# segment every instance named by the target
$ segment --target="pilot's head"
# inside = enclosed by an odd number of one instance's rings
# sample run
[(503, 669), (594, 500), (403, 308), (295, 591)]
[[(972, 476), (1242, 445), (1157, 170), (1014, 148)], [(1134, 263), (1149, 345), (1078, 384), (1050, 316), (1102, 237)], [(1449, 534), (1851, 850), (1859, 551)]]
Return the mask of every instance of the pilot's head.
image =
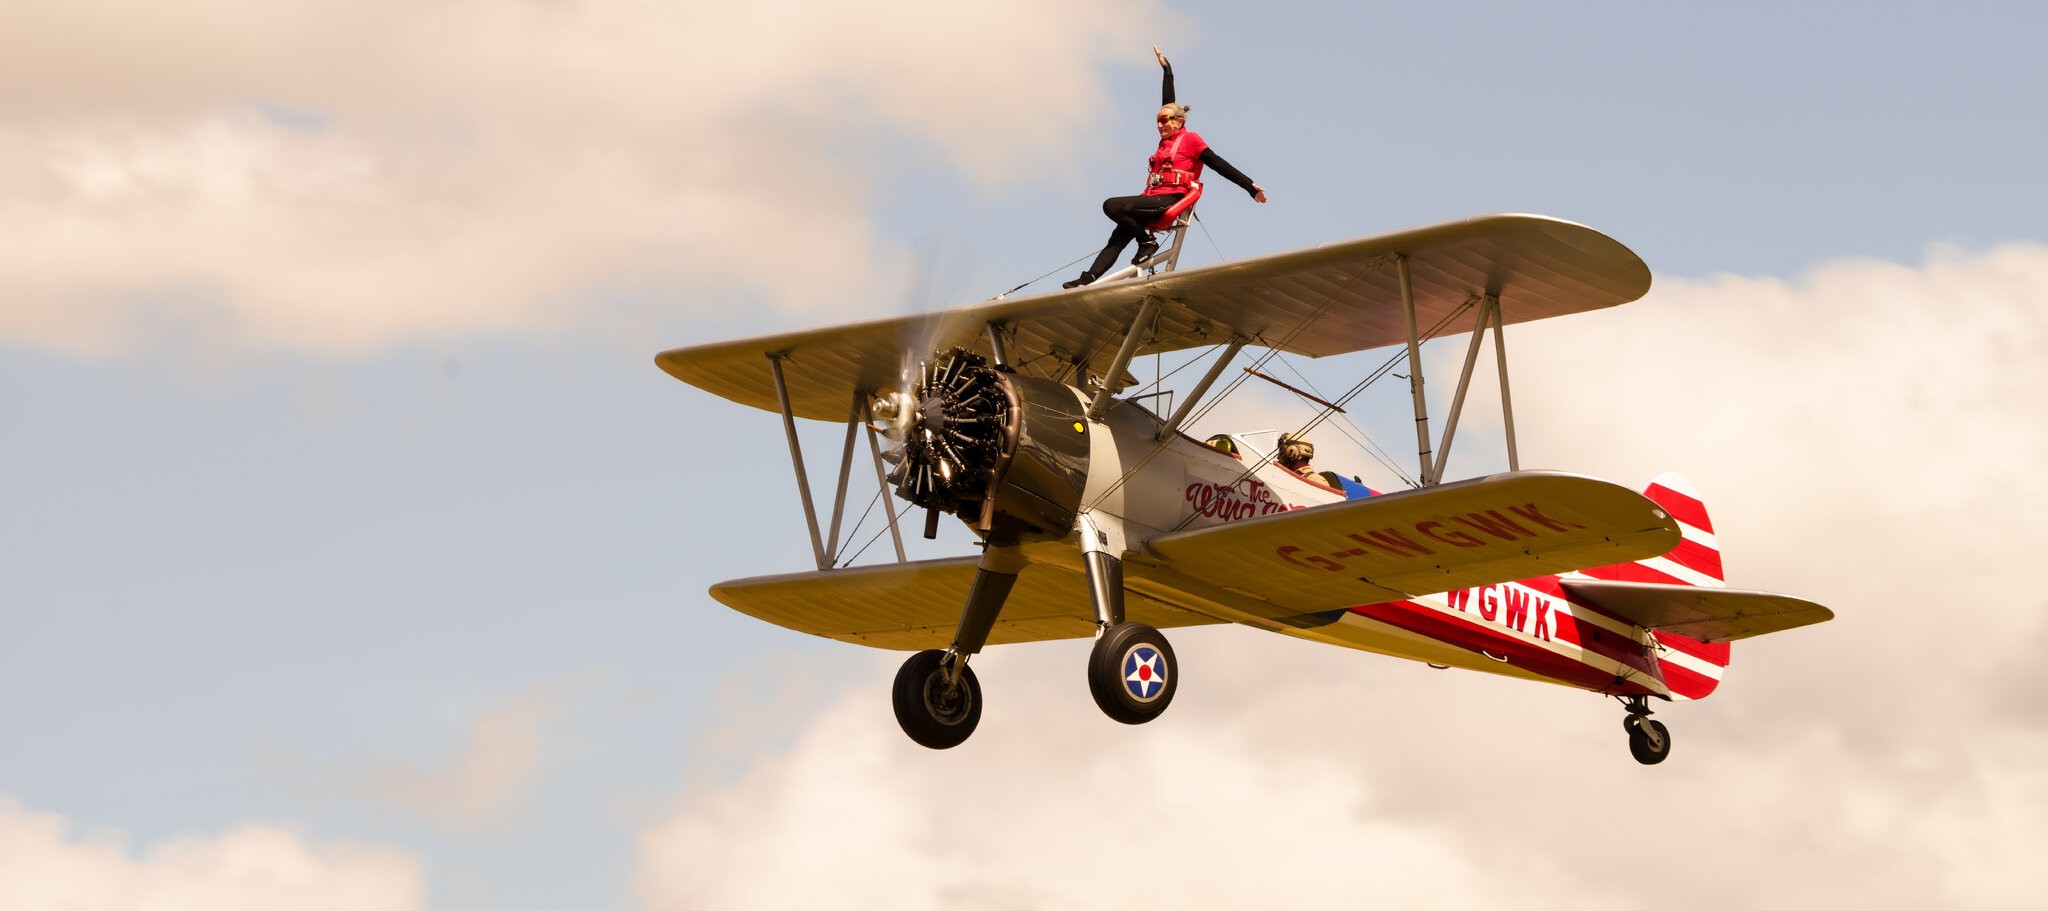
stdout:
[(1297, 435), (1289, 433), (1281, 435), (1279, 444), (1280, 462), (1284, 467), (1295, 468), (1309, 464), (1313, 457), (1314, 447), (1312, 443)]

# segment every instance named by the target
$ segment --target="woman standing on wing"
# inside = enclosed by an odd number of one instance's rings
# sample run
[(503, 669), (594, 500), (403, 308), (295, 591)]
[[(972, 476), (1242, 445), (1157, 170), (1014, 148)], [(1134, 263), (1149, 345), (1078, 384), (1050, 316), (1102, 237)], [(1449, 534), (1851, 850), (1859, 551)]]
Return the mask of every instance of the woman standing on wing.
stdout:
[(1134, 238), (1140, 240), (1133, 264), (1141, 264), (1157, 252), (1158, 244), (1147, 227), (1187, 193), (1189, 183), (1199, 180), (1204, 166), (1212, 168), (1242, 188), (1259, 204), (1267, 201), (1265, 190), (1218, 155), (1199, 135), (1185, 128), (1188, 106), (1175, 103), (1173, 75), (1169, 62), (1155, 45), (1154, 54), (1162, 68), (1162, 105), (1155, 116), (1161, 142), (1148, 161), (1147, 189), (1140, 195), (1108, 198), (1103, 204), (1103, 212), (1117, 225), (1091, 267), (1074, 280), (1062, 284), (1064, 289), (1088, 285), (1109, 270), (1126, 245)]

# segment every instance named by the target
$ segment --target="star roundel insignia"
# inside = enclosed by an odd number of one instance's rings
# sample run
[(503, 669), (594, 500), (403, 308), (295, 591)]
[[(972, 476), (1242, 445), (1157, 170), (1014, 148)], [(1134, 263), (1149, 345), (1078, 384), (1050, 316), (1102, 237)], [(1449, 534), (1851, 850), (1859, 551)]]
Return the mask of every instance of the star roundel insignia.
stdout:
[(1148, 644), (1138, 644), (1127, 651), (1123, 661), (1124, 682), (1129, 695), (1138, 702), (1149, 702), (1159, 697), (1164, 689), (1166, 681), (1166, 666), (1162, 655), (1157, 648)]

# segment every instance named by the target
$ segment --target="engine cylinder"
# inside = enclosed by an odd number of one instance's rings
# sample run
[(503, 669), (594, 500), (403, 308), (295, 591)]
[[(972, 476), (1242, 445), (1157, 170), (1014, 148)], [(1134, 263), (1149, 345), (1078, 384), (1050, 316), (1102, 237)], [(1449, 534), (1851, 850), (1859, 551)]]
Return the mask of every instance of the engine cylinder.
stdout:
[(1074, 389), (1053, 381), (1022, 376), (992, 367), (978, 354), (957, 348), (943, 359), (921, 366), (911, 389), (879, 399), (875, 410), (901, 444), (885, 457), (895, 465), (887, 477), (899, 497), (927, 509), (955, 514), (984, 534), (999, 533), (1006, 541), (1063, 537), (1071, 528), (1087, 478), (1090, 426), (1085, 417), (1085, 406)]

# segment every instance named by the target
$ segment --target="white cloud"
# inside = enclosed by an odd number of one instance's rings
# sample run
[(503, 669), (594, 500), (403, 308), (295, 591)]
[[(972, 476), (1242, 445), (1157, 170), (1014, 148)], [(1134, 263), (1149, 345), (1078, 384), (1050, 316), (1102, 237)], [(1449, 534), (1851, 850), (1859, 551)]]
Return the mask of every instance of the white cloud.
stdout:
[(545, 692), (532, 692), (471, 719), (461, 751), (446, 762), (433, 764), (393, 762), (344, 777), (343, 786), (440, 824), (468, 830), (485, 830), (512, 822), (539, 781), (545, 765), (544, 735), (547, 723), (557, 711), (553, 697)]
[(1155, 724), (1128, 729), (1101, 718), (1085, 695), (1083, 642), (995, 649), (978, 660), (988, 707), (977, 736), (953, 752), (924, 752), (901, 737), (888, 713), (886, 655), (866, 687), (831, 703), (791, 749), (737, 780), (695, 791), (643, 838), (639, 888), (650, 907), (1045, 908), (1150, 903), (1187, 907), (1354, 907), (1362, 901), (1437, 907), (2032, 907), (2048, 884), (2034, 857), (2048, 847), (2048, 715), (2033, 704), (2044, 676), (2033, 656), (2048, 642), (2031, 558), (2048, 495), (2036, 472), (2048, 454), (2048, 415), (2037, 402), (2048, 381), (2048, 249), (2019, 244), (1976, 254), (1941, 249), (1921, 268), (1862, 262), (1830, 263), (1797, 280), (1665, 281), (1641, 304), (1511, 332), (1524, 462), (1641, 483), (1667, 468), (1691, 474), (1712, 507), (1734, 585), (1794, 591), (1835, 607), (1837, 622), (1738, 644), (1728, 682), (1711, 700), (1661, 709), (1678, 742), (1670, 763), (1643, 769), (1626, 757), (1617, 708), (1581, 692), (1453, 672), (1224, 627), (1174, 632), (1185, 673), (1176, 706)]
[(97, 355), (135, 349), (176, 333), (225, 348), (351, 353), (430, 333), (458, 330), (542, 331), (579, 319), (606, 295), (657, 295), (681, 309), (705, 300), (751, 300), (811, 315), (893, 286), (895, 254), (870, 225), (867, 208), (891, 142), (911, 142), (985, 187), (1020, 167), (1061, 169), (1073, 136), (1102, 106), (1097, 73), (1104, 60), (1143, 59), (1143, 46), (1110, 36), (1133, 18), (1172, 27), (1161, 9), (1095, 0), (1034, 0), (1001, 7), (908, 0), (852, 5), (803, 0), (740, 4), (454, 0), (393, 12), (335, 0), (243, 6), (189, 0), (138, 10), (106, 3), (17, 3), (0, 12), (0, 80), (13, 87), (0, 140), (0, 340)]
[(12, 909), (64, 909), (68, 911), (269, 911), (285, 907), (301, 911), (407, 911), (423, 907), (422, 876), (416, 861), (386, 848), (345, 844), (310, 845), (292, 832), (268, 826), (246, 826), (220, 836), (175, 838), (158, 843), (138, 857), (131, 856), (125, 837), (116, 832), (83, 829), (57, 815), (27, 811), (10, 799), (0, 798), (0, 907)]

